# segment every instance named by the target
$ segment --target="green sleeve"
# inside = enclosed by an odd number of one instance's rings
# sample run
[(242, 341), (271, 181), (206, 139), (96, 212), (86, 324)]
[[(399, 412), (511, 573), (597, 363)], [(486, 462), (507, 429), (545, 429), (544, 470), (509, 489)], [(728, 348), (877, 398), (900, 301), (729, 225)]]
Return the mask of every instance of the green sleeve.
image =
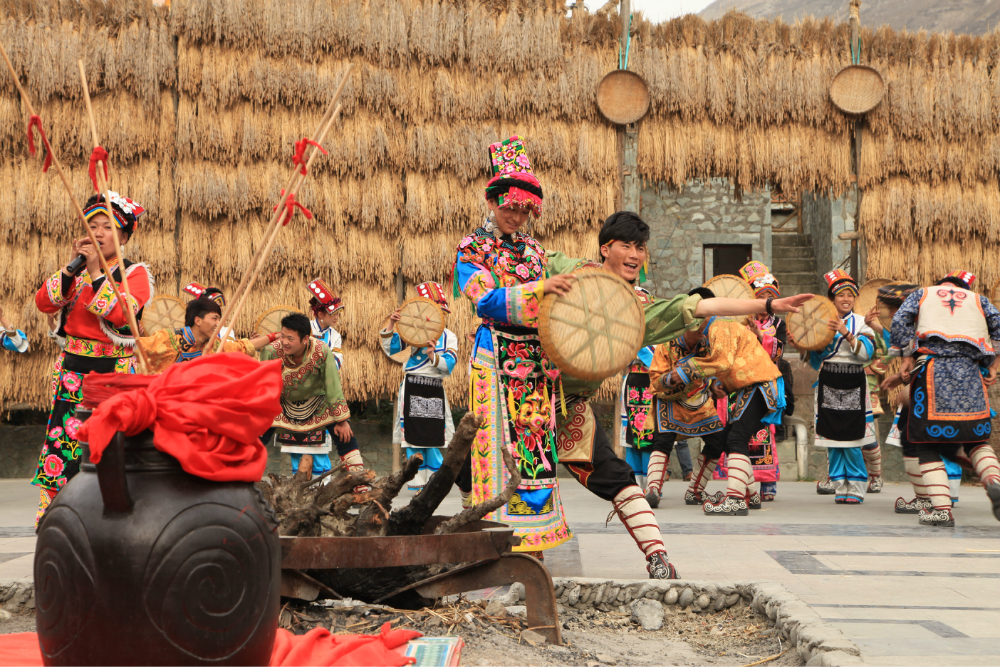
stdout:
[(599, 266), (591, 260), (567, 257), (564, 253), (555, 251), (546, 251), (546, 270), (548, 276), (561, 275), (571, 273), (588, 265)]
[(277, 359), (277, 357), (274, 348), (270, 345), (266, 345), (260, 349), (258, 358), (260, 362), (267, 361)]
[(704, 319), (695, 317), (695, 309), (702, 297), (698, 296), (678, 295), (671, 299), (659, 299), (645, 308), (646, 328), (643, 346), (655, 345), (666, 343), (677, 338), (687, 330), (700, 326)]
[(324, 377), (326, 398), (328, 405), (335, 408), (335, 421), (338, 422), (344, 421), (350, 417), (350, 413), (342, 388), (336, 361), (336, 357), (331, 351), (327, 350), (325, 361), (325, 366)]

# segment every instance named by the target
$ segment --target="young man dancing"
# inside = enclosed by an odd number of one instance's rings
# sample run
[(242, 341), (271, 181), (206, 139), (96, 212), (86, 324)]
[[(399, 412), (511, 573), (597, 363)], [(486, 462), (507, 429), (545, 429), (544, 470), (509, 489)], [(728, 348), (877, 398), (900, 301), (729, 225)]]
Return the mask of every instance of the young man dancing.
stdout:
[[(601, 382), (585, 381), (564, 375), (562, 381), (567, 403), (567, 416), (557, 411), (557, 441), (560, 460), (576, 479), (596, 495), (613, 503), (614, 509), (645, 556), (650, 578), (665, 579), (678, 578), (677, 571), (669, 561), (655, 517), (628, 464), (616, 456), (606, 433), (595, 418), (588, 399), (599, 389)], [(807, 294), (768, 302), (752, 300), (720, 299), (704, 299), (700, 296), (679, 295), (670, 300), (652, 300), (645, 306), (646, 322), (645, 346), (669, 342), (687, 330), (702, 327), (705, 318), (793, 311), (812, 296)], [(604, 269), (634, 284), (647, 257), (648, 225), (635, 213), (623, 211), (614, 214), (606, 220), (599, 234), (600, 250)], [(559, 253), (547, 253), (547, 267), (550, 275), (570, 273), (587, 262), (569, 259)], [(753, 337), (754, 346), (761, 347)]]

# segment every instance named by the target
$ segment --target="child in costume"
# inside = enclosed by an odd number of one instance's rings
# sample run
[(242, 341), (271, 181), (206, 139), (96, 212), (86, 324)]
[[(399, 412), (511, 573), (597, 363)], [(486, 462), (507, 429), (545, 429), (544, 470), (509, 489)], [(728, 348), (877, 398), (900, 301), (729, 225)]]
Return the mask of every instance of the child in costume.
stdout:
[[(393, 429), (393, 444), (404, 448), (408, 458), (418, 454), (422, 456), (423, 463), (408, 488), (415, 491), (423, 488), (430, 476), (439, 469), (443, 461), (441, 450), (450, 442), (455, 430), (449, 403), (443, 385), (443, 380), (452, 373), (457, 362), (458, 346), (456, 335), (446, 327), (440, 337), (421, 346), (413, 346), (404, 367), (405, 375), (398, 392), (397, 413)], [(408, 348), (394, 329), (400, 318), (398, 309), (390, 317), (390, 325), (379, 332), (383, 352), (390, 357)], [(445, 313), (451, 313), (443, 288), (437, 282), (426, 282), (416, 286), (417, 294), (438, 304)], [(468, 504), (471, 491), (471, 474), (466, 474), (457, 482), (462, 493), (463, 503)]]

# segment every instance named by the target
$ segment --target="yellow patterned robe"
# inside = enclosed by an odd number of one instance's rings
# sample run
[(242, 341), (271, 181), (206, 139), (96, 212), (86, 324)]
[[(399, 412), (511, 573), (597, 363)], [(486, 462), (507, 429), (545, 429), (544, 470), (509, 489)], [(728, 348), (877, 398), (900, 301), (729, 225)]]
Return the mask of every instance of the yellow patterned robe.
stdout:
[[(140, 342), (148, 362), (147, 372), (151, 374), (158, 374), (163, 372), (175, 363), (194, 360), (202, 355), (201, 348), (195, 346), (193, 335), (189, 327), (174, 329), (161, 329), (151, 336), (140, 338)], [(245, 338), (240, 340), (227, 340), (223, 346), (222, 352), (241, 352), (251, 356), (256, 356), (256, 350), (251, 342)]]

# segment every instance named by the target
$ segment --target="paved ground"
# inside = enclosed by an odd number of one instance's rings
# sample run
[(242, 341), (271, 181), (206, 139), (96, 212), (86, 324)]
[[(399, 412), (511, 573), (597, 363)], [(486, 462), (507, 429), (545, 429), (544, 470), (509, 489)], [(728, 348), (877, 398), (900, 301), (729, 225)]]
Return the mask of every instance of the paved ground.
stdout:
[[(684, 578), (703, 581), (751, 580), (781, 582), (859, 645), (867, 662), (874, 664), (1000, 665), (1000, 528), (980, 487), (962, 487), (954, 529), (928, 529), (917, 526), (916, 517), (893, 514), (891, 505), (897, 496), (910, 493), (909, 486), (887, 484), (882, 494), (870, 496), (862, 506), (836, 506), (830, 496), (816, 496), (814, 483), (779, 483), (778, 500), (745, 517), (705, 517), (698, 508), (682, 505), (683, 482), (668, 482), (666, 499), (656, 512), (672, 559)], [(604, 526), (610, 506), (569, 479), (561, 491), (575, 539), (547, 554), (546, 561), (554, 575), (627, 578), (645, 577), (644, 562), (620, 521)], [(32, 525), (37, 495), (25, 480), (0, 480), (0, 581), (31, 576), (34, 541)], [(444, 501), (443, 513), (459, 510), (457, 492)]]

